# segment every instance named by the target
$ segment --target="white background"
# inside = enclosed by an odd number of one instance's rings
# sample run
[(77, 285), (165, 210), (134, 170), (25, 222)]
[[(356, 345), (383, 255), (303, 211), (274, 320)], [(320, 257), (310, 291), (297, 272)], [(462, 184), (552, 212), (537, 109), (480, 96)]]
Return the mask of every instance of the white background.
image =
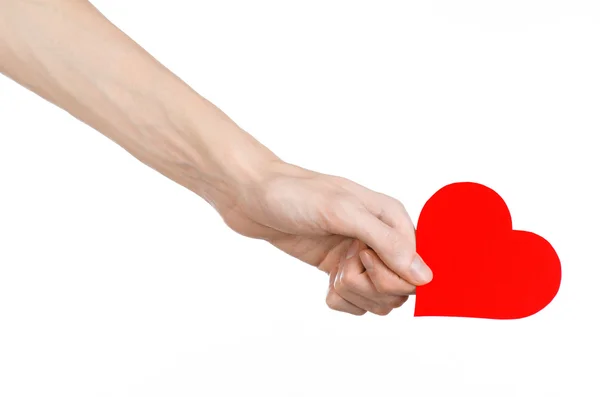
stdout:
[(354, 317), (330, 311), (324, 303), (327, 276), (261, 242), (243, 238), (228, 230), (214, 211), (202, 200), (138, 162), (103, 136), (2, 76), (0, 82), (0, 396), (544, 396), (600, 396), (600, 357), (598, 314), (599, 240), (600, 10), (597, 1), (508, 0), (500, 1), (194, 1), (96, 0), (94, 4), (141, 45), (285, 160), (319, 171), (344, 176), (403, 200), (415, 222), (426, 199), (443, 185), (458, 181), (479, 181), (500, 193), (511, 209), (515, 228), (533, 231), (550, 240), (562, 260), (563, 280), (558, 296), (546, 309), (530, 318), (513, 321), (413, 317), (414, 299), (387, 317)]

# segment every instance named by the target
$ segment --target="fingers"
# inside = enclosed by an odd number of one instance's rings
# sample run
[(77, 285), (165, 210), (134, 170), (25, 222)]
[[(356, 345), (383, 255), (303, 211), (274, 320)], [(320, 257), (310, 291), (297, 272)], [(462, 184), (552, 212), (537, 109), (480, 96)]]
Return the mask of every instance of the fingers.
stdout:
[[(367, 251), (366, 246), (356, 240), (351, 247), (357, 248), (359, 252), (353, 252), (351, 257), (346, 259), (343, 264), (342, 271), (338, 272), (336, 281), (338, 282), (337, 287), (343, 290), (347, 290), (362, 296), (372, 301), (381, 302), (385, 304), (390, 303), (399, 295), (408, 295), (415, 287), (402, 280), (401, 286), (390, 292), (379, 291), (368, 273), (361, 256), (363, 251)], [(401, 279), (386, 267), (379, 261), (384, 268), (396, 279), (401, 280)]]
[(368, 277), (378, 292), (387, 295), (409, 295), (415, 293), (416, 287), (401, 278), (387, 267), (379, 258), (374, 251), (369, 249), (360, 252), (360, 258), (366, 270)]
[[(356, 307), (373, 313), (379, 315), (387, 315), (395, 308), (400, 307), (408, 298), (408, 296), (389, 295), (379, 292), (375, 286), (370, 280), (363, 266), (359, 254), (359, 250), (367, 248), (356, 240), (349, 248), (347, 257), (342, 259), (335, 275), (330, 275), (330, 290), (327, 298), (341, 306), (339, 297), (352, 305), (351, 309), (356, 311)], [(350, 308), (347, 304), (346, 307)]]
[(337, 278), (338, 269), (333, 269), (330, 274), (329, 290), (326, 299), (326, 303), (330, 309), (338, 311), (344, 312), (355, 315), (360, 316), (366, 313), (367, 311), (353, 304), (340, 296), (333, 287), (336, 276)]
[(326, 302), (329, 308), (333, 310), (344, 312), (355, 315), (360, 316), (366, 313), (366, 310), (362, 309), (351, 303), (347, 301), (338, 294), (334, 289), (330, 289), (327, 295)]
[[(375, 197), (371, 194), (368, 199), (378, 201), (367, 206), (356, 205), (351, 212), (346, 209), (338, 219), (340, 226), (339, 233), (352, 236), (368, 244), (383, 261), (386, 266), (403, 279), (414, 285), (422, 285), (430, 282), (433, 277), (432, 271), (416, 253), (416, 246), (413, 225), (407, 213), (399, 208), (400, 203), (386, 196), (380, 195)], [(386, 223), (382, 219), (388, 220), (392, 225)], [(392, 220), (395, 216), (400, 218)]]

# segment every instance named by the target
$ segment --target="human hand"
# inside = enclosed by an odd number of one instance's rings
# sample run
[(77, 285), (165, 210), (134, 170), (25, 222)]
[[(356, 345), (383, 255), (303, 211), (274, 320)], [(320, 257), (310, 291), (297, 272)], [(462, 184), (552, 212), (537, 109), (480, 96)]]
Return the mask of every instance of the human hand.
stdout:
[[(415, 253), (414, 228), (404, 208), (398, 201), (342, 178), (320, 174), (284, 163), (211, 103), (200, 96), (110, 22), (88, 2), (61, 2), (60, 13), (51, 2), (36, 3), (13, 1), (15, 7), (8, 7), (6, 17), (16, 23), (0, 24), (1, 56), (0, 73), (5, 74), (64, 109), (120, 145), (141, 161), (171, 179), (201, 196), (218, 210), (228, 225), (241, 234), (270, 241), (275, 246), (303, 261), (319, 267), (337, 280), (328, 298), (329, 305), (337, 310), (355, 311), (348, 304), (383, 313), (384, 295), (401, 295), (430, 280), (431, 271), (419, 261)], [(366, 268), (371, 284), (362, 281), (361, 288), (353, 288), (354, 270), (359, 269), (357, 259), (344, 260), (346, 252), (354, 238), (372, 247), (372, 258), (381, 258), (385, 265)], [(376, 306), (360, 305), (353, 295), (375, 299)]]
[(326, 301), (329, 307), (335, 310), (346, 312), (357, 315), (362, 315), (368, 311), (378, 315), (387, 315), (394, 309), (403, 305), (408, 299), (408, 295), (414, 293), (415, 287), (391, 272), (381, 261), (375, 253), (358, 240), (353, 240), (345, 256), (341, 258), (340, 263), (329, 272), (329, 286)]
[[(303, 261), (319, 267), (337, 280), (328, 298), (329, 305), (335, 309), (352, 311), (345, 302), (362, 307), (350, 292), (376, 301), (379, 312), (385, 301), (382, 295), (402, 295), (431, 280), (431, 271), (419, 259), (415, 252), (414, 228), (402, 204), (387, 196), (374, 192), (346, 179), (317, 173), (284, 163), (214, 105), (200, 96), (110, 22), (90, 2), (61, 2), (60, 13), (53, 2), (35, 2), (12, 1), (2, 15), (15, 23), (0, 24), (1, 58), (0, 71), (104, 134), (144, 163), (202, 197), (217, 209), (231, 228), (244, 235), (267, 240), (277, 247)], [(365, 268), (371, 284), (361, 275), (361, 288), (354, 288), (355, 273), (359, 267), (358, 259), (345, 260), (345, 254), (354, 238), (361, 241), (373, 249), (360, 254), (363, 260), (373, 258), (375, 264), (380, 257), (384, 265)]]
[(328, 273), (330, 277), (330, 287), (327, 297), (327, 304), (333, 309), (360, 315), (368, 311), (382, 315), (403, 304), (415, 290), (415, 286), (428, 283), (432, 278), (432, 272), (417, 254), (413, 224), (404, 207), (400, 202), (388, 196), (368, 189), (344, 178), (321, 174), (275, 160), (262, 171), (260, 180), (244, 186), (233, 195), (228, 195), (225, 202), (213, 203), (222, 216), (227, 225), (237, 232), (248, 237), (264, 239), (285, 252)]

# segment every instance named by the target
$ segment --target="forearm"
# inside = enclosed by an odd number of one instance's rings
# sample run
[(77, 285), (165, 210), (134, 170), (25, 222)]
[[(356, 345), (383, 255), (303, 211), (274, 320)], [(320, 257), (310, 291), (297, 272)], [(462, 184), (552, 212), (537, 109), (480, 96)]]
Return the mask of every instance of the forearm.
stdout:
[(116, 142), (140, 160), (171, 179), (197, 193), (213, 204), (219, 196), (235, 194), (236, 186), (260, 178), (261, 168), (277, 158), (213, 105), (201, 97), (108, 21), (88, 1), (66, 0), (28, 1), (24, 0), (0, 0), (0, 71), (31, 90), (62, 108)]

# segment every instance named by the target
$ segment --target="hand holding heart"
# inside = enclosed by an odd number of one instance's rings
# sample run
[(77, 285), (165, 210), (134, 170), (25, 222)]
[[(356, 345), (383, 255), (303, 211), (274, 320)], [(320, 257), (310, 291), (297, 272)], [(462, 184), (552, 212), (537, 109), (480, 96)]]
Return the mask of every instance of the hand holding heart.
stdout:
[[(418, 252), (423, 256), (436, 275), (436, 280), (416, 288), (404, 280), (385, 265), (373, 251), (358, 243), (352, 245), (347, 256), (330, 278), (329, 300), (336, 293), (355, 305), (346, 307), (352, 314), (362, 314), (365, 310), (384, 316), (402, 304), (417, 290), (415, 316), (446, 316), (500, 319), (515, 319), (529, 316), (541, 310), (554, 298), (560, 286), (561, 272), (560, 261), (551, 245), (543, 238), (530, 232), (512, 230), (512, 223), (508, 207), (497, 193), (485, 186), (473, 183), (455, 183), (442, 188), (428, 200), (420, 215), (416, 235)], [(360, 249), (360, 262), (355, 254)]]
[(373, 191), (347, 179), (318, 173), (285, 163), (277, 161), (265, 164), (257, 183), (249, 182), (237, 185), (235, 193), (224, 195), (213, 202), (228, 226), (242, 235), (264, 239), (276, 247), (304, 262), (314, 265), (330, 275), (330, 289), (327, 295), (327, 303), (332, 309), (358, 314), (368, 311), (383, 315), (404, 302), (406, 294), (413, 292), (415, 285), (422, 285), (431, 280), (432, 272), (416, 254), (414, 225), (404, 207), (398, 200), (383, 194)]
[[(375, 314), (384, 316), (388, 314), (394, 309), (399, 307), (408, 300), (408, 295), (414, 294), (416, 287), (395, 273), (381, 261), (378, 255), (364, 244), (356, 240), (351, 245), (345, 257), (341, 261), (339, 266), (331, 270), (329, 288), (326, 301), (329, 307), (333, 309), (350, 313), (356, 315), (361, 315), (368, 311)], [(419, 257), (415, 255), (415, 260), (420, 261)]]
[(415, 316), (429, 315), (498, 318), (519, 318), (538, 312), (553, 299), (560, 283), (560, 263), (550, 244), (533, 233), (513, 231), (509, 211), (499, 195), (482, 185), (467, 183), (449, 185), (436, 193), (425, 205), (420, 215), (416, 230), (405, 208), (399, 201), (343, 178), (318, 173), (275, 160), (267, 166), (256, 183), (239, 184), (234, 194), (226, 194), (213, 202), (228, 226), (242, 235), (263, 239), (291, 255), (328, 273), (330, 279), (327, 303), (330, 308), (359, 315), (369, 312), (384, 315), (405, 302), (408, 294), (417, 293)]

